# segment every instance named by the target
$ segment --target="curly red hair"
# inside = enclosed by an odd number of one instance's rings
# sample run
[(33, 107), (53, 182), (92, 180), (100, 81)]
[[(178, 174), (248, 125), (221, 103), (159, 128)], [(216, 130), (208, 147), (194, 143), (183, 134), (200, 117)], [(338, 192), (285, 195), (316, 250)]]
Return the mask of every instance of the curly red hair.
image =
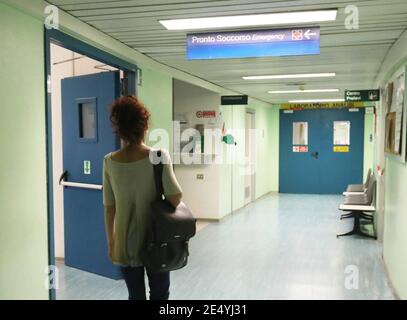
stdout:
[(120, 138), (129, 143), (135, 144), (139, 144), (143, 142), (145, 134), (148, 129), (150, 116), (149, 112), (143, 103), (135, 96), (122, 96), (113, 103), (111, 107), (110, 118), (113, 127)]

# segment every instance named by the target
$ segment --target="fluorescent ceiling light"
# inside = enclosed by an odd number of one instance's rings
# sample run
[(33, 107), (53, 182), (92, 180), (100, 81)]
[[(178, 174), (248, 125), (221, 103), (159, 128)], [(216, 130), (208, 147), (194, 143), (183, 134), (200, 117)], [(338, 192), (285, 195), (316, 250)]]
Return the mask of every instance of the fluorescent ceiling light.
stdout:
[(334, 92), (339, 92), (339, 89), (306, 89), (304, 90), (282, 90), (268, 91), (268, 93), (273, 94), (277, 94), (294, 93), (315, 93)]
[(315, 103), (332, 102), (343, 102), (346, 100), (342, 99), (308, 99), (306, 100), (291, 100), (287, 102), (292, 103)]
[(254, 80), (275, 79), (284, 79), (303, 78), (307, 78), (328, 77), (332, 77), (336, 76), (336, 73), (315, 73), (311, 74), (297, 74), (277, 75), (270, 75), (250, 76), (246, 76), (242, 77), (242, 79), (247, 80)]
[(182, 30), (205, 29), (236, 27), (261, 26), (266, 25), (277, 25), (288, 24), (297, 25), (303, 23), (307, 23), (329, 21), (336, 21), (337, 9), (332, 9), (330, 10), (321, 10), (297, 12), (276, 13), (249, 15), (227, 16), (218, 17), (196, 18), (184, 19), (162, 20), (158, 20), (162, 25), (169, 30)]

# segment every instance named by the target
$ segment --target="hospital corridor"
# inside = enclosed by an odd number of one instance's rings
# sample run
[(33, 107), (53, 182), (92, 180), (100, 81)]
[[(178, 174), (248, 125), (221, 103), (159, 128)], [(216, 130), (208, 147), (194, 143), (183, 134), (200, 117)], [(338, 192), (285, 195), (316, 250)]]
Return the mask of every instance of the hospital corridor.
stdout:
[(0, 0), (0, 300), (105, 301), (155, 300), (158, 304), (137, 304), (138, 312), (147, 312), (153, 319), (220, 318), (260, 319), (253, 314), (273, 307), (254, 301), (289, 300), (359, 300), (390, 301), (407, 299), (407, 106), (406, 102), (407, 40), (407, 0), (250, 0)]

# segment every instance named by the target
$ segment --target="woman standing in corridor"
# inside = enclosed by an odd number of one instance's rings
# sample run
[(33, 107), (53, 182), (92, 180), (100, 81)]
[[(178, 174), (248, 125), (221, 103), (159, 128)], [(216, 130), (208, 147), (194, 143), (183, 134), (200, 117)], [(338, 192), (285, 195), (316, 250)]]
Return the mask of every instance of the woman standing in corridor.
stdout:
[[(129, 300), (146, 300), (145, 283), (144, 279), (145, 269), (140, 257), (143, 244), (150, 221), (149, 216), (151, 203), (156, 196), (153, 166), (150, 160), (151, 153), (155, 151), (144, 144), (145, 139), (148, 128), (150, 114), (142, 102), (134, 96), (128, 96), (117, 99), (112, 106), (110, 118), (114, 129), (124, 143), (124, 147), (118, 151), (110, 153), (104, 157), (103, 202), (105, 209), (105, 221), (109, 256), (112, 262), (121, 266), (123, 274), (129, 293)], [(175, 207), (181, 202), (182, 191), (173, 171), (171, 160), (167, 151), (162, 151), (163, 173), (162, 180), (166, 199)], [(152, 273), (147, 272), (149, 283), (151, 300), (165, 300), (169, 298), (170, 278), (169, 272)]]

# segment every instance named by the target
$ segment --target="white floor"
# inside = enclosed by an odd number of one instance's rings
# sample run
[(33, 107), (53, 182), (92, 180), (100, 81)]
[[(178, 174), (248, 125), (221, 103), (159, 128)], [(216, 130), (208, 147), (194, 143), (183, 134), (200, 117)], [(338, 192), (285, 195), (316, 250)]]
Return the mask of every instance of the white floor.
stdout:
[[(267, 196), (244, 208), (220, 223), (211, 223), (200, 230), (195, 238), (191, 240), (191, 255), (189, 264), (186, 268), (172, 273), (171, 299), (196, 299), (200, 300), (247, 299), (394, 299), (385, 271), (381, 255), (381, 246), (377, 241), (355, 237), (336, 238), (336, 234), (349, 231), (352, 225), (352, 220), (340, 221), (338, 207), (343, 197), (337, 196), (293, 195), (282, 194)], [(57, 292), (57, 299), (128, 299), (124, 281), (115, 281), (64, 266), (62, 263), (58, 263), (60, 274), (60, 288)]]

